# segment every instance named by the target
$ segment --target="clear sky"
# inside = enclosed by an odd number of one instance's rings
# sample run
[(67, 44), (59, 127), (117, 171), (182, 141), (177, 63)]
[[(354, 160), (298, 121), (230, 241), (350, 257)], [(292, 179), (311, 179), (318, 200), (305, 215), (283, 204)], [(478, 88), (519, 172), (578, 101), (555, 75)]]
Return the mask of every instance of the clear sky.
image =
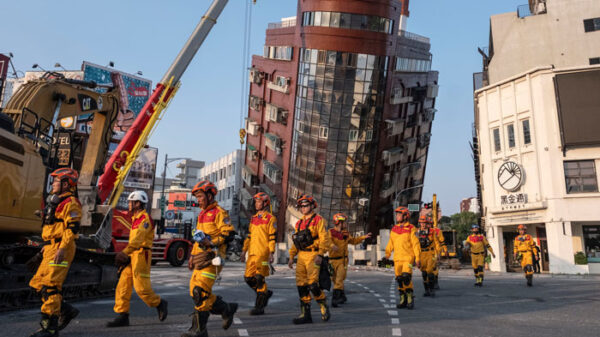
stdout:
[[(49, 70), (58, 61), (67, 69), (79, 69), (83, 60), (103, 65), (113, 60), (117, 69), (134, 74), (139, 70), (156, 85), (208, 7), (210, 0), (183, 1), (127, 0), (82, 1), (78, 0), (23, 0), (15, 1), (1, 0), (0, 5), (0, 53), (13, 52), (15, 68), (22, 71), (31, 70), (31, 65), (37, 63)], [(526, 4), (528, 0), (411, 0), (407, 31), (431, 37), (434, 69), (440, 72), (439, 80), (440, 88), (425, 181), (424, 201), (430, 201), (432, 193), (437, 194), (445, 214), (457, 212), (461, 198), (475, 196), (475, 183), (469, 145), (472, 133), (473, 112), (472, 73), (481, 71), (482, 62), (476, 48), (489, 45), (489, 15), (516, 11), (518, 5)], [(242, 80), (247, 81), (247, 72), (242, 70), (245, 0), (231, 0), (182, 79), (182, 86), (150, 141), (151, 145), (159, 148), (158, 176), (162, 173), (162, 164), (165, 152), (171, 157), (189, 157), (210, 162), (240, 147), (238, 134), (239, 130)], [(252, 11), (251, 54), (262, 54), (266, 25), (297, 13), (297, 0), (258, 0)], [(167, 174), (177, 173), (173, 163)]]

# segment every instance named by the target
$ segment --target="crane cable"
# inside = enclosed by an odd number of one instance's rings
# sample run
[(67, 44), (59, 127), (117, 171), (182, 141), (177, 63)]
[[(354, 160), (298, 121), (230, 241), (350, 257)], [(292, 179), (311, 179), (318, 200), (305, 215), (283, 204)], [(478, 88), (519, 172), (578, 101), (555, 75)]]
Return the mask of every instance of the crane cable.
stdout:
[(240, 104), (239, 132), (240, 140), (240, 149), (242, 149), (245, 142), (246, 131), (244, 127), (244, 117), (247, 112), (247, 104), (250, 84), (246, 76), (248, 71), (249, 65), (250, 44), (251, 38), (252, 5), (257, 2), (254, 0), (246, 0), (245, 16), (244, 37), (244, 45), (242, 53), (242, 66), (241, 72), (242, 76)]

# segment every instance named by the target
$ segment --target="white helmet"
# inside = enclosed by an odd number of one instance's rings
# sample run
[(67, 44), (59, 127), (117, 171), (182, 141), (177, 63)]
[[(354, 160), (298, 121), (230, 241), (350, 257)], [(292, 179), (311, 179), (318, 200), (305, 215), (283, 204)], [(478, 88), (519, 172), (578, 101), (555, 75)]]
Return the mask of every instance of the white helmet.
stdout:
[(139, 201), (145, 204), (148, 203), (148, 198), (146, 192), (138, 190), (139, 191), (134, 191), (128, 196), (127, 200), (130, 201)]

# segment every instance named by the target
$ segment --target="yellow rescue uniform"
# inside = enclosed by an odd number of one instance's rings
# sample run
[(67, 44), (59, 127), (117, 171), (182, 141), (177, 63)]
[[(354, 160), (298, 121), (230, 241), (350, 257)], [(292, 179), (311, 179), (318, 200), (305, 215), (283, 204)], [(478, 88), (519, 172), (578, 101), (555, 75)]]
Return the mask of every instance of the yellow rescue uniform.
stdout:
[[(439, 250), (437, 250), (438, 257), (439, 256), (448, 255), (448, 251), (443, 234), (442, 230), (436, 227), (437, 228), (432, 228), (433, 232), (437, 239), (439, 243)], [(435, 266), (433, 272), (433, 273), (436, 278), (437, 279), (439, 272), (439, 267), (438, 269), (439, 262), (436, 260)]]
[(330, 237), (326, 229), (326, 222), (320, 215), (314, 214), (310, 214), (302, 217), (296, 224), (295, 229), (296, 233), (303, 230), (308, 229), (313, 237), (314, 243), (303, 250), (299, 251), (294, 244), (290, 249), (289, 254), (291, 261), (297, 256), (296, 277), (296, 282), (300, 298), (303, 303), (311, 303), (311, 297), (309, 291), (312, 292), (316, 301), (322, 300), (326, 298), (325, 293), (319, 288), (318, 284), (320, 268), (314, 261), (317, 255), (323, 256), (329, 249), (331, 245)]
[(514, 254), (520, 254), (521, 258), (521, 266), (526, 275), (526, 276), (533, 275), (534, 272), (533, 267), (533, 258), (534, 254), (537, 255), (537, 249), (534, 242), (532, 237), (528, 234), (523, 235), (519, 235), (515, 238), (514, 243)]
[(248, 253), (248, 258), (246, 262), (246, 267), (244, 275), (246, 281), (252, 289), (258, 292), (267, 292), (267, 285), (264, 280), (270, 273), (269, 256), (274, 253), (275, 249), (277, 227), (276, 226), (276, 217), (266, 211), (258, 213), (252, 217), (249, 226), (249, 232), (248, 236), (244, 242), (243, 251)]
[[(368, 237), (366, 235), (357, 237), (349, 235), (348, 231), (339, 231), (334, 228), (329, 230), (332, 245), (329, 251), (329, 260), (334, 272), (333, 276), (334, 290), (344, 290), (344, 281), (346, 276), (348, 261), (348, 244), (355, 245), (360, 243)], [(337, 250), (332, 249), (335, 246)]]
[(143, 210), (132, 216), (132, 224), (129, 236), (129, 242), (122, 252), (128, 255), (131, 259), (131, 263), (122, 269), (115, 293), (115, 302), (114, 311), (117, 313), (129, 313), (131, 296), (134, 288), (139, 297), (150, 307), (157, 307), (160, 303), (162, 298), (153, 291), (150, 278), (152, 254), (151, 252), (154, 236), (154, 226), (152, 220), (145, 210)]
[[(230, 223), (230, 219), (227, 212), (218, 205), (216, 201), (204, 208), (198, 216), (198, 220), (196, 226), (196, 230), (200, 230), (211, 237), (211, 243), (217, 247), (217, 253), (221, 258), (225, 259), (226, 251), (225, 237), (229, 234), (229, 232), (234, 230)], [(198, 311), (209, 311), (217, 298), (212, 292), (212, 286), (214, 285), (217, 275), (221, 271), (222, 266), (218, 267), (211, 265), (199, 270), (194, 269), (190, 282), (190, 296), (194, 297), (195, 309)], [(209, 251), (212, 249), (204, 249), (200, 247), (198, 243), (195, 243), (192, 250), (191, 254), (195, 255), (205, 251)], [(196, 288), (196, 294), (193, 293)]]
[(440, 249), (440, 244), (436, 235), (434, 231), (430, 229), (416, 231), (418, 235), (421, 250), (420, 259), (421, 264), (420, 269), (423, 273), (432, 275), (437, 263), (437, 259)]
[(487, 250), (492, 253), (494, 252), (486, 238), (481, 234), (470, 234), (466, 241), (470, 246), (472, 265), (477, 282), (480, 283), (483, 281), (484, 271), (484, 263), (486, 251)]
[(393, 251), (393, 259), (396, 278), (399, 284), (398, 288), (401, 292), (412, 291), (413, 287), (412, 278), (412, 273), (413, 265), (420, 262), (420, 257), (421, 253), (420, 244), (416, 234), (416, 228), (408, 222), (392, 226), (389, 242), (386, 247), (385, 256), (389, 259)]
[[(41, 313), (51, 316), (58, 316), (61, 310), (62, 294), (62, 286), (67, 276), (71, 264), (75, 255), (77, 234), (79, 229), (82, 212), (80, 201), (69, 192), (59, 196), (60, 201), (54, 211), (53, 222), (48, 224), (44, 224), (42, 231), (42, 238), (45, 244), (43, 251), (43, 259), (36, 273), (30, 281), (29, 286), (33, 288), (41, 295), (43, 303), (41, 309)], [(55, 262), (55, 256), (59, 248), (64, 250), (64, 258), (60, 261)]]

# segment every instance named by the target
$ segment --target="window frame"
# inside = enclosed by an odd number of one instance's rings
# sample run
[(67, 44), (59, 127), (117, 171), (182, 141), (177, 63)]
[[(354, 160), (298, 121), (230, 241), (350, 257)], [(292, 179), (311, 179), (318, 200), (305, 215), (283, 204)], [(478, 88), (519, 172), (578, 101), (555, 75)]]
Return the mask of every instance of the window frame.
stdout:
[(508, 148), (511, 149), (515, 148), (516, 146), (516, 138), (514, 124), (512, 123), (506, 125), (507, 134)]
[[(591, 159), (587, 160), (567, 160), (563, 162), (563, 166), (565, 181), (565, 188), (566, 194), (594, 193), (598, 193), (598, 186), (597, 171), (596, 167), (595, 160)], [(581, 167), (581, 163), (592, 163), (593, 174), (585, 175), (581, 174), (581, 169), (590, 169), (585, 167), (583, 168)], [(595, 190), (586, 190), (584, 180), (587, 179), (591, 179), (594, 178)], [(569, 185), (570, 179), (576, 180), (579, 179), (580, 183), (576, 185), (580, 189), (576, 190), (571, 188), (576, 186), (570, 183)], [(568, 175), (568, 170), (572, 170), (577, 169), (580, 171), (578, 175)], [(576, 163), (578, 167), (567, 167), (568, 164), (573, 164)]]
[(529, 119), (524, 119), (521, 121), (521, 125), (523, 133), (523, 145), (528, 145), (532, 144), (531, 129), (531, 124)]
[(492, 129), (492, 137), (494, 149), (494, 152), (500, 152), (502, 151), (502, 147), (500, 135), (500, 128), (498, 127)]

